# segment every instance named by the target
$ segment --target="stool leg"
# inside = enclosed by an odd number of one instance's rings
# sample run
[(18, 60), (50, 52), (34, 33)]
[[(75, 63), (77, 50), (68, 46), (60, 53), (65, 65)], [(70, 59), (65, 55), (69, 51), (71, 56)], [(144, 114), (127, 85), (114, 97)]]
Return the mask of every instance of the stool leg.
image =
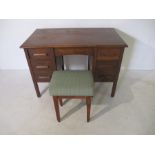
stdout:
[(60, 115), (59, 108), (58, 97), (54, 96), (53, 97), (53, 98), (55, 109), (57, 120), (59, 123), (60, 121)]
[(62, 98), (59, 98), (59, 102), (62, 107), (63, 105)]
[(87, 122), (91, 121), (90, 120), (90, 116), (91, 104), (91, 97), (86, 97), (86, 101), (87, 109)]

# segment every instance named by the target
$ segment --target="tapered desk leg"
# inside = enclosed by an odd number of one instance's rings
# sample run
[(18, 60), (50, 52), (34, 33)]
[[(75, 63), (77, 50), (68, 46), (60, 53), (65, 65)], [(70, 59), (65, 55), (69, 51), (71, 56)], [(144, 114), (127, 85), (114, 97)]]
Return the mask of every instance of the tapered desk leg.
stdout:
[(86, 101), (87, 109), (87, 122), (91, 121), (90, 120), (90, 116), (91, 104), (91, 97), (86, 97)]
[(113, 82), (113, 83), (111, 95), (111, 97), (114, 97), (116, 89), (117, 83), (117, 81)]
[(120, 49), (122, 50), (120, 57), (120, 58), (117, 71), (115, 80), (114, 80), (112, 88), (111, 97), (114, 97), (117, 85), (117, 83), (120, 71), (121, 64), (123, 56), (124, 50), (124, 48)]
[(39, 88), (38, 83), (33, 81), (34, 85), (36, 91), (37, 97), (41, 97), (41, 94)]
[(60, 115), (59, 108), (58, 97), (54, 96), (53, 97), (54, 105), (57, 119), (58, 122), (60, 122)]
[(64, 58), (65, 57), (61, 56), (61, 62), (62, 70), (64, 70)]

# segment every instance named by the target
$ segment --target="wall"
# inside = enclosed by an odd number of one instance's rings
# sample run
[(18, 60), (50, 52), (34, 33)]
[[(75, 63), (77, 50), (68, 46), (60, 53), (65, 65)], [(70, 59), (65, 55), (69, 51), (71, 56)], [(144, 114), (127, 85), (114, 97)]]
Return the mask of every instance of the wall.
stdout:
[[(126, 69), (147, 70), (155, 70), (155, 20), (109, 20), (104, 20), (0, 20), (0, 69), (26, 69), (28, 68), (27, 64), (23, 50), (19, 48), (19, 47), (32, 32), (37, 28), (48, 28), (71, 27), (113, 27), (117, 29), (117, 31), (126, 42), (129, 46), (129, 48), (125, 50), (123, 61), (122, 68)], [(67, 65), (71, 63), (75, 66), (80, 68), (84, 66), (85, 59), (80, 57), (76, 58), (74, 56), (74, 60), (72, 60), (67, 56), (66, 61)]]

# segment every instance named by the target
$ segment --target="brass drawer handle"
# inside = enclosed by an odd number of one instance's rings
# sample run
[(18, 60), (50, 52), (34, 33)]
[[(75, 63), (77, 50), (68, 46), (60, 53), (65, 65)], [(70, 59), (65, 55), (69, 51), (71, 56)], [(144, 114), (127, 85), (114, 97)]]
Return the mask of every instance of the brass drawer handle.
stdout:
[(37, 69), (46, 69), (50, 67), (47, 66), (36, 66)]
[(48, 76), (39, 76), (39, 79), (47, 79), (51, 77)]
[(45, 53), (34, 53), (33, 56), (47, 56), (47, 54)]

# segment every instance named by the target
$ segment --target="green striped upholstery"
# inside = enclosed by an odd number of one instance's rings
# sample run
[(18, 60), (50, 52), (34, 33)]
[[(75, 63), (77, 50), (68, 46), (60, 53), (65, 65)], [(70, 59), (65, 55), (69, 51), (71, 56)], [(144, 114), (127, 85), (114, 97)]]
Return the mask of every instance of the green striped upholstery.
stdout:
[(49, 87), (49, 91), (51, 96), (93, 96), (93, 87), (94, 85), (93, 81), (93, 77), (91, 71), (54, 71), (52, 77)]

